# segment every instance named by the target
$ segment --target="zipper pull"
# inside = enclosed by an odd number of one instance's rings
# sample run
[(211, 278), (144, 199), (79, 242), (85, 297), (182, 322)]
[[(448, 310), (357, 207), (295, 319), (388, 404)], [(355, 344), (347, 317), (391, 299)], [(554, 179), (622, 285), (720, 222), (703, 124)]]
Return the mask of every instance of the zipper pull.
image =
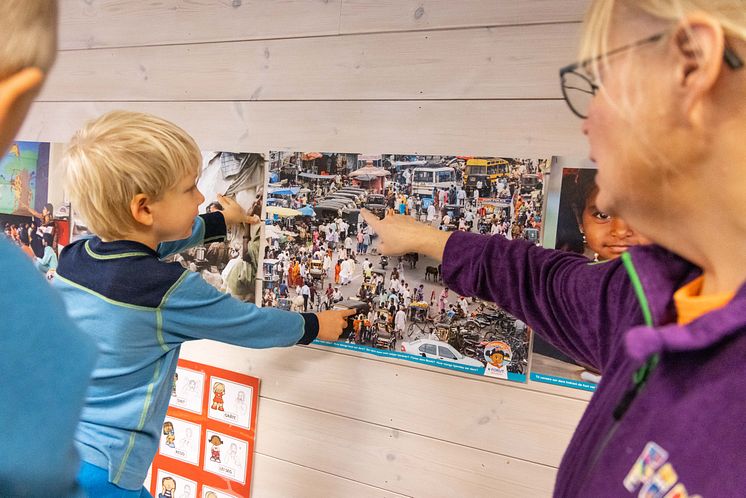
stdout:
[(636, 397), (638, 393), (637, 385), (626, 391), (624, 395), (618, 405), (614, 408), (613, 414), (614, 420), (619, 421), (624, 415), (628, 409), (632, 402)]
[(633, 387), (627, 390), (613, 412), (613, 416), (616, 421), (620, 421), (633, 401), (644, 386), (651, 373), (658, 365), (660, 358), (660, 354), (655, 354), (647, 360), (648, 361), (633, 374)]

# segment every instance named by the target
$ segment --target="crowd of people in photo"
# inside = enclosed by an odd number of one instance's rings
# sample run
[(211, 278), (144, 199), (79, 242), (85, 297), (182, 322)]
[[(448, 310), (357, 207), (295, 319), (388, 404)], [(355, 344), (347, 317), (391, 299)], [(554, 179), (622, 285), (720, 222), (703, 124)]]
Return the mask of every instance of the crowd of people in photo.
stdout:
[(46, 203), (41, 212), (29, 209), (32, 219), (28, 222), (16, 223), (4, 222), (4, 236), (12, 243), (17, 246), (34, 261), (35, 265), (39, 271), (51, 277), (57, 268), (58, 261), (56, 224), (53, 215), (53, 204)]
[[(354, 333), (346, 340), (360, 344), (387, 347), (398, 341), (422, 338), (445, 340), (443, 333), (450, 325), (475, 315), (480, 301), (452, 294), (447, 287), (426, 285), (420, 282), (417, 266), (420, 255), (413, 253), (390, 259), (379, 254), (375, 245), (376, 234), (358, 212), (342, 216), (326, 217), (297, 215), (292, 217), (270, 216), (273, 229), (268, 232), (265, 252), (264, 281), (262, 305), (298, 311), (318, 310), (364, 303), (353, 322)], [(530, 229), (537, 233), (541, 229), (543, 196), (541, 184), (531, 190), (521, 189), (521, 171), (517, 169), (512, 174), (469, 190), (457, 183), (447, 188), (434, 188), (430, 195), (415, 193), (408, 170), (393, 176), (382, 192), (369, 192), (383, 195), (384, 205), (370, 208), (382, 216), (394, 213), (426, 222), (441, 230), (496, 234), (512, 239), (524, 238), (538, 242), (538, 237), (529, 235)], [(295, 209), (308, 205), (313, 206), (325, 197), (346, 187), (360, 187), (360, 183), (345, 175), (338, 175), (329, 181), (314, 185), (312, 181), (287, 184), (297, 189), (297, 194), (284, 196), (283, 205)], [(440, 266), (436, 265), (418, 269), (434, 284), (440, 284)], [(392, 338), (392, 342), (375, 341), (381, 335)], [(359, 208), (367, 207), (364, 199), (357, 204)], [(525, 336), (525, 327), (518, 332)]]

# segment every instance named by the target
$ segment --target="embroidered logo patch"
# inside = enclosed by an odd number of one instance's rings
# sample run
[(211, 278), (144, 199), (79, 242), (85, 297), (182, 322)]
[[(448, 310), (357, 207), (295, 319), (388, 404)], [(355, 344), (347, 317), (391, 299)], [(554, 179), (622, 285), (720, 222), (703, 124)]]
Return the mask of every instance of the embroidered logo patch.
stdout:
[(701, 498), (701, 495), (689, 495), (683, 483), (678, 483), (679, 477), (672, 464), (667, 462), (669, 455), (667, 451), (654, 442), (649, 441), (623, 481), (624, 486), (629, 492), (634, 493), (641, 486), (638, 496), (640, 498)]
[(642, 484), (651, 480), (656, 472), (668, 459), (668, 453), (662, 448), (654, 442), (648, 442), (641, 454), (624, 480), (624, 486), (628, 491), (633, 492)]

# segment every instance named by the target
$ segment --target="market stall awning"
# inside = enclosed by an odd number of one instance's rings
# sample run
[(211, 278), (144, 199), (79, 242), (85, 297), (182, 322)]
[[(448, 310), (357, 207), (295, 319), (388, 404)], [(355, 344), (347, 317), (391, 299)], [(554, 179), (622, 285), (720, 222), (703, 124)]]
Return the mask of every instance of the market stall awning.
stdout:
[(334, 180), (335, 176), (333, 175), (322, 175), (310, 173), (304, 173), (299, 173), (298, 176), (302, 178), (312, 179), (317, 180)]
[(393, 167), (400, 168), (414, 167), (421, 166), (425, 165), (428, 162), (424, 160), (418, 160), (414, 161), (394, 161), (391, 163)]
[(267, 192), (271, 195), (281, 195), (279, 196), (288, 195), (296, 195), (300, 191), (300, 187), (270, 187)]
[(391, 173), (383, 168), (370, 166), (366, 166), (352, 172), (349, 176), (353, 178), (368, 177), (373, 177), (371, 178), (380, 177), (391, 175), (389, 174)]
[(353, 177), (357, 180), (364, 181), (370, 181), (380, 177), (379, 176), (367, 174), (363, 174), (361, 175), (357, 175)]
[(301, 212), (297, 210), (283, 207), (275, 206), (267, 206), (266, 210), (267, 214), (276, 215), (280, 217), (293, 217), (300, 216)]
[(314, 217), (316, 214), (314, 210), (310, 205), (307, 205), (302, 208), (299, 211), (302, 216), (307, 216)]

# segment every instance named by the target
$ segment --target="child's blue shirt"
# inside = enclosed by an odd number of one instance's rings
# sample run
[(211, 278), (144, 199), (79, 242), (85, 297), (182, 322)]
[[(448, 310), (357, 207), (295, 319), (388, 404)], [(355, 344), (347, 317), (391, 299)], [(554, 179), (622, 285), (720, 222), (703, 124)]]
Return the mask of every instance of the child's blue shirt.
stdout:
[(76, 445), (84, 461), (108, 470), (110, 482), (122, 488), (132, 490), (140, 489), (157, 448), (167, 408), (181, 343), (195, 339), (209, 339), (252, 348), (265, 348), (310, 343), (318, 334), (318, 321), (313, 314), (298, 314), (242, 302), (220, 292), (208, 284), (197, 274), (184, 269), (177, 263), (165, 263), (160, 259), (195, 245), (224, 238), (226, 229), (222, 213), (197, 216), (190, 239), (159, 245), (157, 252), (138, 242), (128, 241), (103, 242), (98, 238), (76, 241), (62, 252), (54, 283), (66, 304), (69, 315), (97, 344), (100, 351), (76, 436)]
[(94, 367), (96, 351), (93, 341), (77, 328), (65, 313), (65, 306), (46, 280), (41, 276), (27, 256), (0, 236), (0, 307), (3, 315), (0, 324), (0, 370), (2, 377), (0, 384), (0, 426), (3, 432), (0, 455), (0, 496), (49, 497), (83, 497), (83, 492), (75, 482), (79, 461), (73, 442), (91, 371)]

